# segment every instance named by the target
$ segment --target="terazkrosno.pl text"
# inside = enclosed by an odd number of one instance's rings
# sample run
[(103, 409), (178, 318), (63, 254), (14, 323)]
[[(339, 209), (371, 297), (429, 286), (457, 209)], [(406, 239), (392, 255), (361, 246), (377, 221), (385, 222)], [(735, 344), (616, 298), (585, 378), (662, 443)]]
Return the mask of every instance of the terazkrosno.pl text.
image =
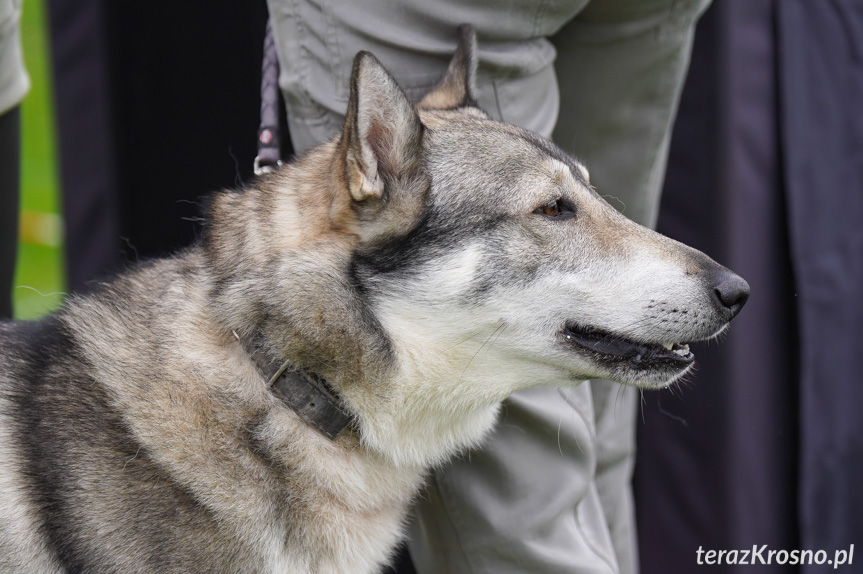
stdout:
[(705, 550), (701, 545), (696, 552), (696, 560), (698, 565), (769, 565), (773, 564), (784, 565), (832, 565), (835, 570), (844, 565), (852, 565), (854, 556), (854, 543), (846, 549), (836, 549), (831, 556), (826, 550), (782, 550), (770, 549), (765, 545), (753, 545), (751, 549), (719, 550)]

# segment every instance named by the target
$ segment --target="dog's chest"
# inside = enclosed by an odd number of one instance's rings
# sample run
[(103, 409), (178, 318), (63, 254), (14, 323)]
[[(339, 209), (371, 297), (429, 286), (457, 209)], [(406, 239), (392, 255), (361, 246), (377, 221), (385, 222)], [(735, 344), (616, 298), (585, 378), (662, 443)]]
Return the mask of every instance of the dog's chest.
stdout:
[(402, 512), (392, 509), (358, 514), (342, 511), (326, 513), (315, 513), (305, 525), (288, 536), (287, 544), (275, 544), (275, 530), (262, 537), (261, 564), (263, 570), (274, 573), (332, 574), (349, 572), (359, 574), (379, 572), (388, 561), (394, 548), (402, 536)]

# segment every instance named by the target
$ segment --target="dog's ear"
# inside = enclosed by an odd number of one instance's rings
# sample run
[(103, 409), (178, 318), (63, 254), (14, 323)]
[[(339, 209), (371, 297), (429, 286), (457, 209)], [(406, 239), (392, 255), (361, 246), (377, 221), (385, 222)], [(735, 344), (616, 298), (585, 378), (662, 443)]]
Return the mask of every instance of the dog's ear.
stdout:
[(346, 120), (339, 144), (339, 150), (345, 185), (350, 195), (351, 212), (357, 216), (363, 241), (368, 242), (405, 233), (416, 223), (425, 204), (429, 183), (423, 161), (423, 126), (416, 111), (394, 79), (370, 52), (359, 52), (354, 61)]
[(352, 198), (358, 203), (384, 199), (385, 180), (399, 179), (406, 171), (410, 171), (420, 156), (423, 127), (416, 112), (397, 83), (372, 54), (360, 51), (355, 57), (350, 86), (350, 96), (342, 138), (342, 145), (346, 182)]
[(450, 109), (465, 106), (476, 106), (476, 71), (477, 67), (476, 50), (477, 41), (474, 28), (469, 24), (464, 24), (458, 27), (459, 35), (459, 40), (456, 51), (444, 75), (435, 87), (421, 99), (417, 107), (421, 109)]

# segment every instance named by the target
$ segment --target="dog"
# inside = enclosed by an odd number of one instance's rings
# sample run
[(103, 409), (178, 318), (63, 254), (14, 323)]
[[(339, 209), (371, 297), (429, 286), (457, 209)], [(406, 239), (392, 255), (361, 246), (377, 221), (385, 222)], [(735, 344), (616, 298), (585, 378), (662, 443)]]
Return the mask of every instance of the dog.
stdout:
[(747, 282), (699, 252), (628, 221), (592, 190), (587, 169), (548, 141), (516, 127), (491, 120), (475, 101), (475, 36), (464, 26), (458, 48), (440, 83), (415, 106), (371, 53), (356, 55), (345, 124), (340, 135), (241, 190), (216, 193), (209, 203), (201, 241), (172, 257), (138, 264), (86, 295), (71, 295), (58, 314), (37, 322), (0, 325), (0, 572), (218, 572), (359, 573), (380, 571), (401, 538), (405, 515), (429, 468), (478, 443), (494, 424), (502, 401), (513, 392), (536, 385), (575, 385), (589, 378), (605, 378), (645, 388), (663, 388), (688, 373), (695, 359), (686, 342), (715, 338), (738, 312), (750, 294)]

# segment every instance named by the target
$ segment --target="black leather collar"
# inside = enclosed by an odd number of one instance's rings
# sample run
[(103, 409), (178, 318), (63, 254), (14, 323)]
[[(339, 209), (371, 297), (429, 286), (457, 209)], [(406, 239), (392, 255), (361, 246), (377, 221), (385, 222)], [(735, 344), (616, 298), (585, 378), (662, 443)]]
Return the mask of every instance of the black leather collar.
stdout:
[(268, 380), (267, 385), (273, 393), (278, 398), (290, 408), (304, 421), (332, 440), (351, 423), (351, 417), (337, 393), (320, 377), (313, 373), (293, 367), (289, 361), (280, 364), (269, 359), (259, 347), (244, 341), (234, 331), (234, 336), (238, 339), (257, 366), (262, 375)]

